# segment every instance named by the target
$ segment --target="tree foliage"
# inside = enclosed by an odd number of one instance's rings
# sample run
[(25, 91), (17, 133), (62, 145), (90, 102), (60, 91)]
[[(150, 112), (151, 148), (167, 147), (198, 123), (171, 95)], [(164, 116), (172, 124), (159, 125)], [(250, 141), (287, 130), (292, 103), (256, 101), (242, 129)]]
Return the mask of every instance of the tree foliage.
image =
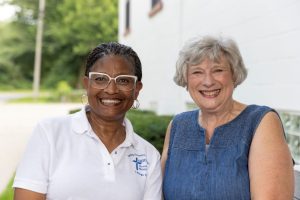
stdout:
[[(43, 36), (41, 82), (44, 87), (52, 87), (62, 80), (66, 80), (71, 86), (78, 86), (82, 75), (86, 56), (91, 49), (101, 42), (117, 40), (117, 29), (118, 25), (117, 10), (117, 0), (52, 0), (46, 2)], [(32, 78), (34, 61), (35, 41), (36, 29), (38, 13), (38, 0), (11, 0), (10, 3), (19, 7), (15, 21), (10, 23), (2, 24), (0, 27), (1, 34), (0, 41), (1, 48), (0, 53), (0, 73), (6, 74), (0, 77), (0, 83), (6, 81), (5, 79), (10, 79), (18, 73), (18, 81), (31, 82)]]

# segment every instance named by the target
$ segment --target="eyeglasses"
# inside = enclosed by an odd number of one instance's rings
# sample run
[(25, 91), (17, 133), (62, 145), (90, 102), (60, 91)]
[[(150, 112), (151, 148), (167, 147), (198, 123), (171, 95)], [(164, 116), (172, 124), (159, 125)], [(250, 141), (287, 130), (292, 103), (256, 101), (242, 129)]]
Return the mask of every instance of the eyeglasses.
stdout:
[(120, 75), (114, 78), (113, 78), (108, 75), (104, 73), (93, 72), (89, 72), (89, 77), (91, 86), (98, 89), (104, 89), (110, 84), (111, 80), (114, 80), (116, 85), (119, 90), (125, 91), (129, 91), (133, 89), (135, 87), (137, 79), (137, 76), (129, 75)]

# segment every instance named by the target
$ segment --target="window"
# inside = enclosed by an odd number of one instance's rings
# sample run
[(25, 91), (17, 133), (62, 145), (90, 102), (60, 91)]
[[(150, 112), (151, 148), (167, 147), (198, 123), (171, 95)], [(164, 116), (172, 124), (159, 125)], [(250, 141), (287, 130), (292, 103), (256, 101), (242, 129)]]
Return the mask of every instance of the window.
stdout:
[(157, 3), (159, 3), (160, 0), (153, 0), (151, 1), (152, 5), (152, 9)]
[(294, 113), (286, 111), (279, 111), (279, 113), (283, 123), (286, 135), (286, 139), (288, 143), (290, 150), (292, 154), (293, 158), (297, 164), (300, 164), (300, 113)]
[(124, 34), (125, 36), (129, 34), (130, 32), (130, 0), (128, 0), (126, 1), (125, 16), (125, 32)]
[(149, 17), (152, 17), (157, 13), (163, 8), (163, 5), (162, 0), (151, 0), (151, 11), (149, 13)]

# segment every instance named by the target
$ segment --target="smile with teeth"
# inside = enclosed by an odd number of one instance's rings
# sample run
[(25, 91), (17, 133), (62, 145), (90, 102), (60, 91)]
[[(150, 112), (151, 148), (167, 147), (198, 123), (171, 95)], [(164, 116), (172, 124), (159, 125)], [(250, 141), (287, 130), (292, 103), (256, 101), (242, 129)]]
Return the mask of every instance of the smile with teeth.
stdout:
[(122, 101), (118, 99), (100, 99), (100, 102), (105, 105), (116, 105), (120, 103)]
[(218, 96), (218, 94), (219, 94), (221, 90), (219, 89), (215, 89), (217, 90), (208, 90), (210, 91), (206, 90), (201, 90), (200, 93), (204, 96), (210, 98), (212, 98)]

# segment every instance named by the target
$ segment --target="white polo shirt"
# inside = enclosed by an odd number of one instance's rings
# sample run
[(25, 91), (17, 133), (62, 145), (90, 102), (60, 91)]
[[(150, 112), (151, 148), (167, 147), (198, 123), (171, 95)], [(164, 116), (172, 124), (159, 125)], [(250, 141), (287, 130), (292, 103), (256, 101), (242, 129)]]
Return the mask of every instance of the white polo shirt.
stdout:
[(129, 120), (125, 118), (126, 137), (125, 141), (116, 148), (113, 152), (109, 153), (104, 145), (92, 130), (87, 118), (85, 108), (79, 112), (58, 118), (47, 119), (38, 123), (29, 142), (22, 159), (17, 170), (14, 182), (13, 187), (21, 188), (41, 193), (47, 194), (47, 199), (52, 200), (158, 200), (162, 198), (161, 190), (162, 182), (159, 152), (148, 142), (135, 133)]

